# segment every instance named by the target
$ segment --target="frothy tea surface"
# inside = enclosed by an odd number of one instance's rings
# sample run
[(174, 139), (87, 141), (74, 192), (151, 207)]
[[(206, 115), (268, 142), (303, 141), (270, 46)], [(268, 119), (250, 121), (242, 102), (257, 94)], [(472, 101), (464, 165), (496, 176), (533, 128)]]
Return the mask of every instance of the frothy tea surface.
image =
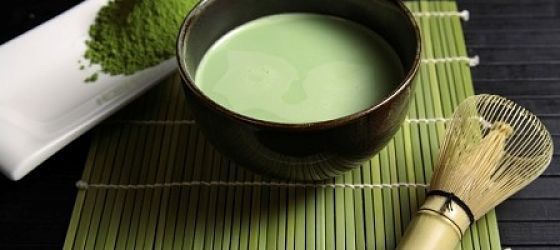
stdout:
[(204, 56), (196, 72), (195, 81), (203, 93), (221, 105), (237, 113), (261, 120), (283, 123), (305, 123), (332, 120), (364, 110), (376, 104), (396, 88), (404, 76), (402, 65), (396, 53), (384, 39), (374, 32), (359, 24), (343, 19), (325, 15), (294, 13), (268, 16), (247, 23), (231, 31), (217, 41)]

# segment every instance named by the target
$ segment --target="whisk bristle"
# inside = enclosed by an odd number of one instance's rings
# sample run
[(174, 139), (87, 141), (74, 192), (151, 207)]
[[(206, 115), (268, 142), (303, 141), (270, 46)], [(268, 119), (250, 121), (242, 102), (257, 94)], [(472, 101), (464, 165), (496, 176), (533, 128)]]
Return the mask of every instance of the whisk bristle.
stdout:
[(441, 190), (456, 195), (468, 206), (476, 220), (482, 216), (491, 209), (539, 176), (549, 164), (552, 156), (553, 144), (550, 135), (542, 123), (530, 112), (514, 103), (502, 97), (491, 95), (478, 95), (467, 99), (460, 104), (447, 128), (446, 136), (442, 146), (439, 159), (430, 185), (432, 190)]
[(492, 125), (491, 130), (497, 131), (500, 133), (504, 135), (504, 137), (509, 137), (513, 132), (513, 128), (509, 125), (507, 123), (501, 122), (497, 122)]

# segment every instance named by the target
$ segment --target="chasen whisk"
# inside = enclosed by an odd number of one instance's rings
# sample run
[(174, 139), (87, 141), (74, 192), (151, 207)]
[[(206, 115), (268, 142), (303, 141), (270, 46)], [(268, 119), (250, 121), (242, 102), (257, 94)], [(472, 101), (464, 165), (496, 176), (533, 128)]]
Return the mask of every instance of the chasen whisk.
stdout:
[(468, 98), (459, 105), (447, 129), (426, 201), (410, 224), (397, 249), (454, 249), (469, 226), (497, 205), (527, 185), (541, 174), (549, 164), (552, 156), (553, 144), (550, 134), (536, 116), (513, 102), (495, 95), (479, 95)]

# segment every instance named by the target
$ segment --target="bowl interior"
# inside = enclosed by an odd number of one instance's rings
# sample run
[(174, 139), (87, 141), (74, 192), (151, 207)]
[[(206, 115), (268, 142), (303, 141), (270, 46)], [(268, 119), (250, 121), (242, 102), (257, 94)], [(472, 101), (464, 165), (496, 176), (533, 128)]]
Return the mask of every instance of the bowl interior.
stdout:
[[(364, 25), (382, 36), (393, 48), (399, 57), (405, 73), (403, 80), (400, 84), (394, 84), (395, 88), (384, 100), (364, 112), (368, 111), (385, 102), (410, 83), (419, 62), (419, 35), (415, 21), (404, 5), (396, 0), (372, 0), (368, 1), (358, 0), (240, 0), (233, 1), (221, 0), (203, 0), (187, 17), (179, 34), (177, 50), (181, 73), (188, 87), (201, 97), (221, 109), (245, 120), (253, 120), (225, 109), (205, 96), (194, 83), (195, 74), (199, 64), (207, 51), (218, 39), (234, 28), (261, 17), (276, 14), (297, 12), (322, 14), (340, 17)], [(360, 114), (353, 114), (336, 120), (347, 120)], [(276, 124), (273, 122), (259, 122), (267, 124)]]

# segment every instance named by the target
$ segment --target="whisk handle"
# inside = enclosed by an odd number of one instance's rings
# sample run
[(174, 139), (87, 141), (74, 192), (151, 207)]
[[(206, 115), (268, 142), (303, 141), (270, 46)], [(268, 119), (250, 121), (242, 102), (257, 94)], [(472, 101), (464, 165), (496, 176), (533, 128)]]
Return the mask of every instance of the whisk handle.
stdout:
[(423, 212), (416, 215), (409, 225), (404, 235), (399, 242), (397, 249), (402, 250), (431, 250), (436, 249), (447, 250), (445, 249), (453, 250), (461, 239), (461, 235), (458, 234), (455, 226), (444, 217), (436, 213), (425, 213)]
[(404, 235), (401, 239), (397, 248), (401, 250), (430, 250), (434, 249), (443, 250), (453, 250), (461, 239), (463, 234), (467, 229), (471, 222), (469, 215), (462, 206), (454, 200), (451, 200), (447, 197), (439, 195), (429, 195), (424, 204), (417, 213), (407, 228)]

